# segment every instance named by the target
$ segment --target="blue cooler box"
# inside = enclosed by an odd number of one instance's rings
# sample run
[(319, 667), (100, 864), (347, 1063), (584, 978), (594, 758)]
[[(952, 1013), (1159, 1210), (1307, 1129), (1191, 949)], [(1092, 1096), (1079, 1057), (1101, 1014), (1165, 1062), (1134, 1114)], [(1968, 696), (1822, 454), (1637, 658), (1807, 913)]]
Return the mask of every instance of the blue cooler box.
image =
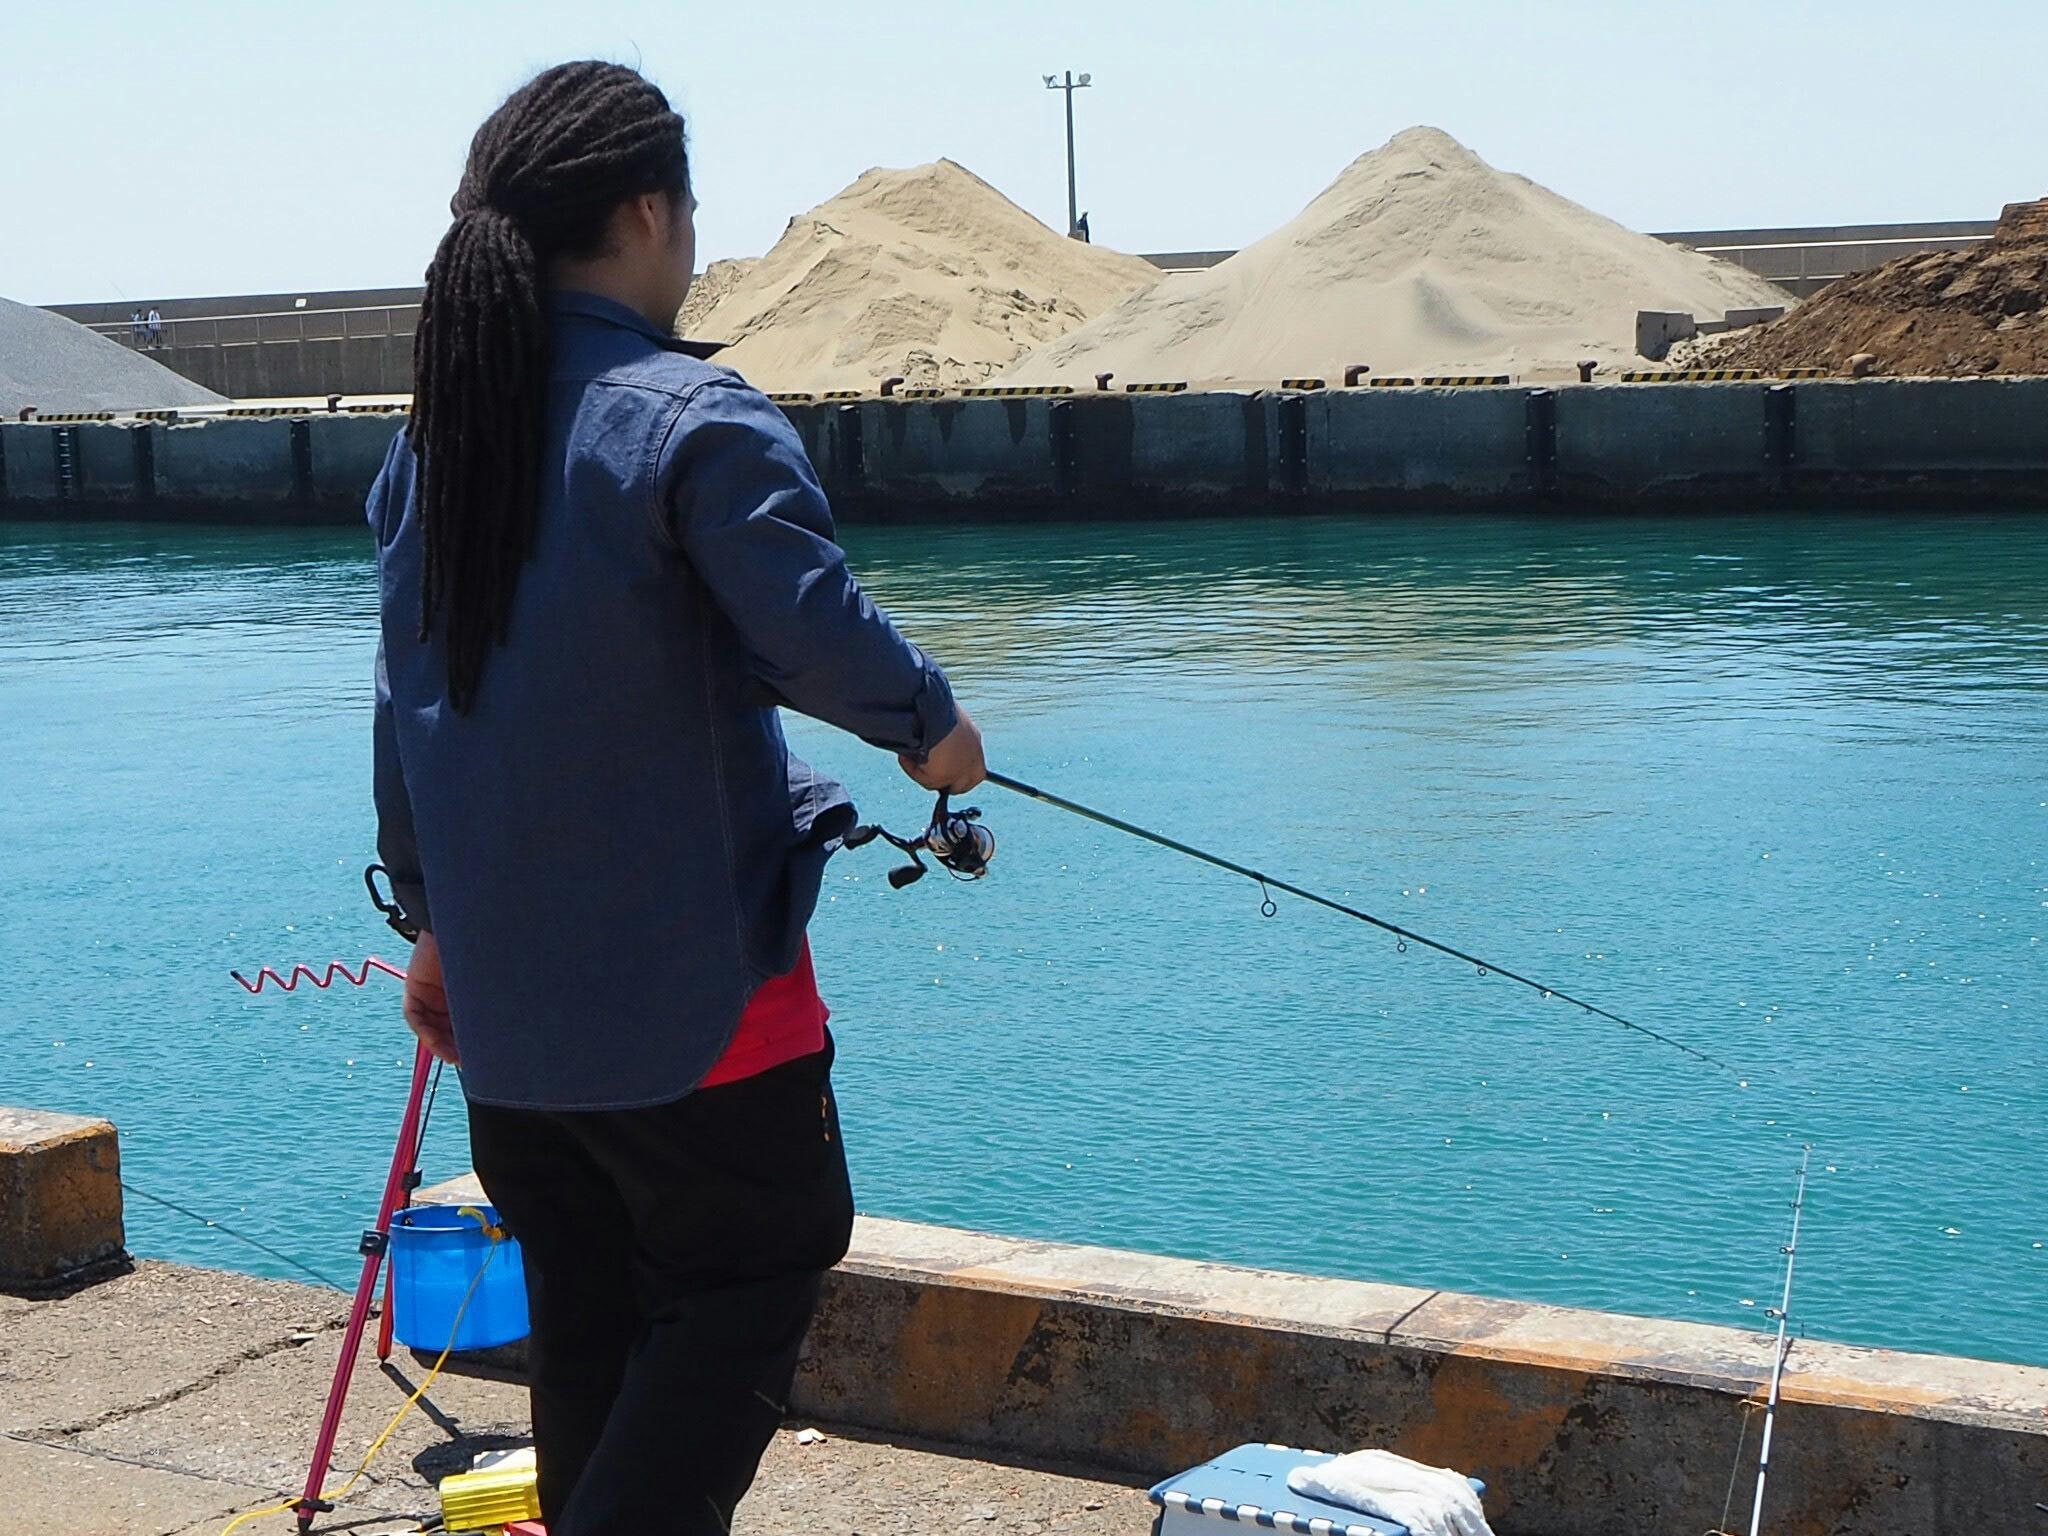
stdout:
[[(1340, 1506), (1294, 1494), (1287, 1487), (1287, 1474), (1296, 1467), (1334, 1459), (1333, 1454), (1274, 1445), (1245, 1444), (1204, 1465), (1160, 1482), (1147, 1495), (1161, 1509), (1153, 1528), (1155, 1536), (1219, 1536), (1226, 1523), (1314, 1536), (1408, 1536), (1407, 1527)], [(1476, 1479), (1468, 1479), (1475, 1492), (1483, 1493), (1484, 1485)]]

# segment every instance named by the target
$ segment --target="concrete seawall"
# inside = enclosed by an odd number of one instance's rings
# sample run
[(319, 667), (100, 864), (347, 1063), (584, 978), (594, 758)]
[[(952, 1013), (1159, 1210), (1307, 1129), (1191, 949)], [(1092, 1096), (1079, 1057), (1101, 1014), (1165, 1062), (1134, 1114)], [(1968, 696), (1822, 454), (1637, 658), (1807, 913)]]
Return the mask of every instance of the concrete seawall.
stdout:
[(329, 524), (362, 521), (364, 497), (403, 418), (393, 415), (332, 415), (213, 419), (172, 422), (10, 423), (0, 427), (0, 516), (82, 520), (115, 518), (202, 523)]
[[(1027, 1240), (863, 1216), (848, 1260), (831, 1275), (796, 1384), (798, 1416), (953, 1444), (984, 1454), (1041, 1458), (1158, 1479), (1247, 1440), (1341, 1450), (1375, 1444), (1485, 1479), (1490, 1520), (1506, 1536), (1623, 1536), (1716, 1529), (1735, 1467), (1738, 1507), (1747, 1510), (1773, 1345), (1770, 1334)], [(1797, 1340), (1789, 1361), (1773, 1451), (1769, 1529), (1784, 1536), (1960, 1536), (2031, 1529), (2032, 1506), (2048, 1485), (2048, 1369)], [(424, 1192), (427, 1200), (477, 1200), (482, 1191), (468, 1178)]]
[[(844, 521), (1057, 519), (1438, 507), (1825, 505), (1935, 507), (2048, 502), (2048, 378), (1514, 386), (1001, 398), (878, 399), (785, 406)], [(314, 524), (353, 522), (399, 417), (323, 414), (180, 422), (0, 423), (0, 516), (65, 518), (121, 517)]]

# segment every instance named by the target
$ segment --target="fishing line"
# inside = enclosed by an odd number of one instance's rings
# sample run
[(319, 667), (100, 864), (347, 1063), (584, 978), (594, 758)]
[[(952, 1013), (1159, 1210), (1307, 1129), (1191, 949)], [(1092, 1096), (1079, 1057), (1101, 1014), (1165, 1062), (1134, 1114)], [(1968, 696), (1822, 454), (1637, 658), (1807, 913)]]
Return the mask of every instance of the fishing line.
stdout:
[(290, 1255), (261, 1240), (175, 1202), (142, 1189), (124, 1178), (119, 1181), (122, 1189), (189, 1218), (209, 1229), (223, 1233), (282, 1262), (324, 1286), (349, 1295), (349, 1289)]
[[(1481, 978), (1494, 973), (1537, 992), (1545, 999), (1557, 999), (1728, 1072), (1736, 1070), (1714, 1055), (1567, 992), (1386, 919), (1263, 872), (992, 770), (985, 776), (991, 784), (1253, 881), (1262, 889), (1261, 914), (1270, 917), (1278, 911), (1270, 891), (1279, 890), (1393, 934), (1402, 953), (1413, 942), (1473, 966)], [(921, 839), (900, 839), (886, 833), (887, 840), (908, 850), (919, 846), (934, 851), (959, 846), (959, 829), (975, 812), (948, 813), (944, 795), (932, 826)], [(980, 857), (975, 874), (985, 871), (987, 858), (993, 855), (994, 841), (984, 828), (974, 827), (986, 837), (986, 855)], [(879, 829), (856, 829), (873, 837)]]

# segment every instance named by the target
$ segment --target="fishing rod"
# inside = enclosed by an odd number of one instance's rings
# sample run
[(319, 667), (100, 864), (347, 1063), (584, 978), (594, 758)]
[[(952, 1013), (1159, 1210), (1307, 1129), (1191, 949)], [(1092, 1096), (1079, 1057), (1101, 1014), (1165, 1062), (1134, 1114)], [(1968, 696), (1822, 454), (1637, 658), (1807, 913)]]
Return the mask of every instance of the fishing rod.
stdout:
[(1811, 1149), (1809, 1145), (1804, 1148), (1795, 1198), (1790, 1238), (1782, 1250), (1786, 1260), (1780, 1306), (1775, 1309), (1778, 1326), (1773, 1366), (1766, 1402), (1749, 1536), (1757, 1536), (1760, 1530), (1769, 1460), (1776, 1410), (1779, 1402), (1783, 1371), (1789, 1349), (1787, 1339), (1788, 1318), (1805, 1190), (1807, 1186)]
[[(1363, 910), (1009, 776), (989, 770), (985, 782), (1258, 883), (1262, 892), (1261, 915), (1271, 918), (1278, 910), (1271, 891), (1279, 890), (1383, 930), (1396, 938), (1399, 952), (1412, 942), (1472, 965), (1481, 977), (1496, 974), (1538, 992), (1544, 999), (1557, 999), (1728, 1072), (1736, 1070), (1714, 1055), (1564, 991)], [(985, 874), (996, 849), (993, 832), (979, 823), (979, 809), (951, 810), (948, 794), (941, 793), (930, 824), (922, 833), (904, 838), (876, 826), (858, 826), (844, 839), (847, 847), (857, 847), (878, 837), (909, 853), (913, 864), (891, 872), (890, 883), (899, 889), (922, 877), (926, 869), (918, 855), (926, 851), (958, 879), (976, 879)]]

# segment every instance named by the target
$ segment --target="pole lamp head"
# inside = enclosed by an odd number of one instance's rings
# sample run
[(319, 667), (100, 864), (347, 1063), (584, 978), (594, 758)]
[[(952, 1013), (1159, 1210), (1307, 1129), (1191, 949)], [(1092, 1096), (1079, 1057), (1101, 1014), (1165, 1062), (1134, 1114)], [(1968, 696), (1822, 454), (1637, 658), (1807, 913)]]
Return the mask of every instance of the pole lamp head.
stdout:
[(1045, 85), (1049, 88), (1058, 88), (1058, 80), (1056, 76), (1048, 74), (1043, 77)]
[(1089, 86), (1091, 82), (1091, 76), (1087, 71), (1078, 76), (1076, 82), (1077, 86), (1084, 87)]

